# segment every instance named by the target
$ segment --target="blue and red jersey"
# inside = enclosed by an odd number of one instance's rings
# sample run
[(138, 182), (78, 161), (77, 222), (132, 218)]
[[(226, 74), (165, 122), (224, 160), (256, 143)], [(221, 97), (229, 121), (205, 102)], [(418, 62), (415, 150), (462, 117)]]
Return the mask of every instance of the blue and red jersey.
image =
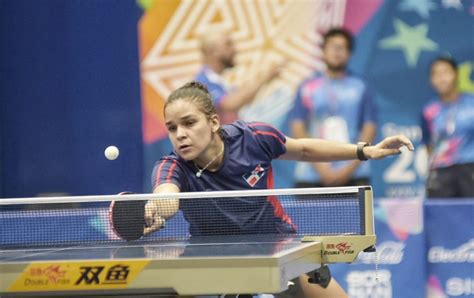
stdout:
[[(347, 75), (340, 79), (332, 79), (321, 73), (316, 73), (310, 78), (304, 81), (298, 88), (291, 114), (291, 120), (298, 120), (304, 123), (311, 138), (329, 139), (346, 143), (355, 143), (359, 141), (359, 136), (364, 123), (377, 123), (377, 111), (371, 93), (368, 89), (367, 84), (361, 79), (351, 75)], [(319, 174), (314, 169), (311, 163), (301, 162), (296, 165), (295, 179), (300, 182), (316, 182), (320, 180)], [(366, 162), (360, 165), (354, 174), (353, 178), (366, 178), (370, 176), (370, 164)], [(330, 164), (335, 169), (346, 166), (350, 161), (337, 161)]]
[(231, 89), (226, 83), (221, 75), (218, 74), (205, 65), (198, 73), (194, 79), (207, 87), (211, 95), (213, 102), (217, 109), (221, 122), (222, 123), (227, 124), (237, 120), (239, 116), (234, 112), (224, 112), (220, 107), (222, 103), (225, 99)]
[[(152, 184), (154, 188), (163, 183), (172, 183), (178, 186), (181, 192), (217, 191), (259, 189), (273, 188), (273, 177), (271, 161), (286, 152), (285, 142), (286, 138), (279, 130), (265, 123), (237, 121), (231, 124), (222, 126), (223, 140), (225, 145), (223, 163), (216, 172), (204, 171), (200, 177), (195, 176), (199, 169), (191, 161), (186, 161), (174, 153), (162, 158), (155, 165), (152, 176)], [(280, 203), (276, 197), (249, 198), (180, 200), (180, 208), (190, 225), (190, 233), (194, 236), (225, 234), (289, 233), (294, 231), (291, 220), (284, 211)]]
[(444, 102), (437, 98), (428, 103), (423, 110), (422, 128), (423, 134), (423, 142), (432, 147), (432, 153), (430, 157), (430, 168), (442, 168), (457, 164), (461, 164), (474, 163), (474, 96), (471, 94), (461, 94), (457, 101), (450, 103)]

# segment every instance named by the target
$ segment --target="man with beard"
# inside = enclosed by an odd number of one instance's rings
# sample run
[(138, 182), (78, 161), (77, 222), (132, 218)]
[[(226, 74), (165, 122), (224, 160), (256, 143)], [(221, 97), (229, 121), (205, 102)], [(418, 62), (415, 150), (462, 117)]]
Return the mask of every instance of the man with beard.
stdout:
[(195, 80), (205, 85), (210, 92), (218, 111), (221, 122), (225, 124), (230, 123), (238, 119), (238, 111), (246, 105), (251, 103), (260, 89), (266, 84), (279, 75), (280, 71), (281, 65), (273, 67), (262, 73), (247, 78), (247, 81), (238, 87), (232, 87), (227, 84), (222, 76), (224, 71), (234, 67), (234, 60), (236, 53), (236, 49), (229, 33), (225, 31), (216, 31), (207, 33), (201, 38), (200, 43), (203, 60), (203, 66), (196, 76)]
[[(359, 146), (367, 146), (374, 138), (376, 134), (376, 110), (370, 93), (365, 82), (361, 79), (350, 74), (347, 70), (347, 65), (353, 49), (353, 38), (351, 33), (343, 28), (333, 28), (324, 35), (322, 49), (322, 58), (326, 65), (326, 70), (322, 73), (317, 73), (303, 82), (298, 89), (291, 117), (291, 126), (293, 137), (298, 138), (314, 137), (344, 142), (359, 143)], [(297, 187), (343, 186), (354, 185), (369, 185), (370, 167), (368, 163), (362, 163), (358, 160), (327, 163), (297, 163), (295, 177)]]

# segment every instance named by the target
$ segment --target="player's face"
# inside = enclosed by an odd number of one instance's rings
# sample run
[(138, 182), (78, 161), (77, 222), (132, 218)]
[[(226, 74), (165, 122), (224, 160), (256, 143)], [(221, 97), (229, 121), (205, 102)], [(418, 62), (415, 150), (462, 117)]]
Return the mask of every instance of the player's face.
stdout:
[(327, 39), (326, 43), (323, 48), (323, 59), (329, 69), (336, 71), (344, 71), (345, 69), (351, 54), (348, 48), (347, 40), (341, 36), (334, 36)]
[(457, 80), (457, 74), (456, 72), (449, 63), (443, 61), (439, 61), (434, 63), (431, 69), (431, 83), (434, 88), (438, 94), (443, 95), (447, 94), (451, 92), (456, 88)]
[(168, 131), (169, 137), (177, 154), (186, 160), (193, 160), (198, 158), (208, 147), (219, 128), (219, 122), (217, 116), (208, 117), (193, 103), (185, 99), (180, 99), (168, 105), (165, 110), (165, 120)]

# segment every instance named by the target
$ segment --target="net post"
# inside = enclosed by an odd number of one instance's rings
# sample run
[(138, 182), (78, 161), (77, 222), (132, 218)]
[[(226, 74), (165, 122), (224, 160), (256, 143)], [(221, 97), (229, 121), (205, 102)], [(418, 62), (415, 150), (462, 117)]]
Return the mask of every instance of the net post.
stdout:
[(365, 228), (365, 235), (375, 235), (374, 226), (373, 204), (373, 194), (372, 189), (370, 186), (366, 186), (364, 190), (364, 204), (365, 210), (364, 214), (365, 222), (364, 224)]
[(312, 242), (316, 241), (322, 243), (322, 264), (341, 263), (343, 262), (350, 263), (354, 262), (358, 256), (360, 252), (372, 252), (375, 250), (376, 238), (374, 227), (373, 204), (372, 186), (360, 186), (357, 191), (357, 197), (359, 201), (360, 223), (360, 235), (328, 235), (330, 236), (307, 235), (302, 238), (302, 242)]

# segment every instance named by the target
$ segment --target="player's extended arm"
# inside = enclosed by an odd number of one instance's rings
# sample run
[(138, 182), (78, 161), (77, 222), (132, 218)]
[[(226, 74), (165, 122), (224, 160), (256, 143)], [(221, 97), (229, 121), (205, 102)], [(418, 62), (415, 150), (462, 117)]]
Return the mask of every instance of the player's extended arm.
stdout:
[[(311, 139), (307, 138), (299, 139), (293, 139), (286, 136), (286, 148), (287, 152), (280, 157), (280, 159), (304, 161), (316, 162), (321, 161), (325, 162), (329, 161), (344, 160), (350, 160), (357, 159), (357, 145), (319, 139)], [(409, 139), (402, 135), (388, 137), (375, 145), (363, 147), (363, 152), (366, 157), (370, 159), (380, 159), (392, 155), (401, 153), (401, 147), (406, 146), (409, 150), (413, 151), (414, 149), (413, 145)]]
[[(147, 226), (144, 230), (144, 235), (147, 235), (156, 231), (163, 227), (166, 220), (174, 216), (178, 212), (179, 208), (179, 199), (156, 199), (154, 200), (149, 200), (145, 207), (145, 219)], [(154, 189), (153, 193), (179, 193), (180, 189), (175, 184), (169, 183), (165, 183), (158, 186)]]
[(263, 74), (251, 79), (235, 90), (228, 93), (222, 101), (219, 106), (221, 110), (226, 111), (238, 112), (242, 107), (250, 103), (254, 100), (255, 96), (262, 86), (269, 82), (279, 75), (281, 67), (280, 65), (270, 69)]

